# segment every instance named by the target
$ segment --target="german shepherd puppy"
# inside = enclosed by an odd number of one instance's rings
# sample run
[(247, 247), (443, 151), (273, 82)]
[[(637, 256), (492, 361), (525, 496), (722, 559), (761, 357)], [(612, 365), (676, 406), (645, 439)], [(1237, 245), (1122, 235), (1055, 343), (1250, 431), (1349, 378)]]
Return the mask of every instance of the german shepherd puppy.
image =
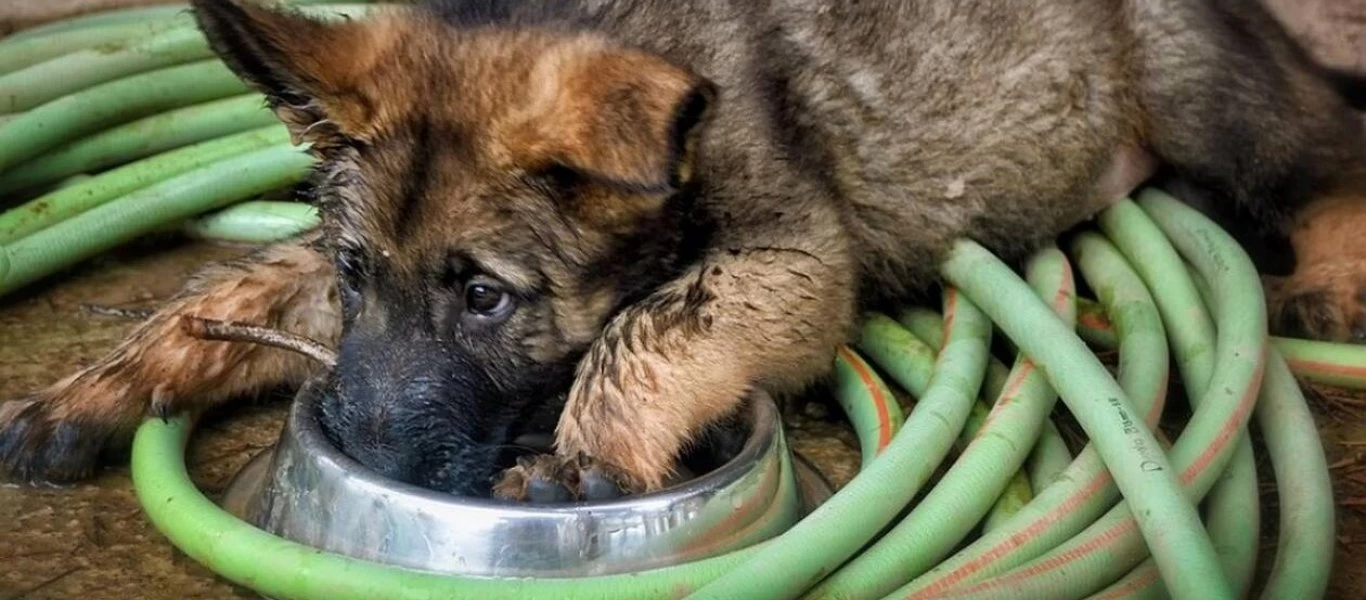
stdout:
[(1366, 202), (1361, 201), (1362, 125), (1339, 94), (1265, 9), (1253, 0), (619, 0), (453, 0), (389, 10), (365, 19), (325, 22), (243, 0), (190, 0), (200, 26), (223, 61), (264, 94), (279, 117), (321, 159), (310, 187), (325, 216), (319, 232), (207, 270), (103, 360), (0, 410), (0, 466), (14, 480), (81, 479), (147, 415), (198, 409), (309, 375), (315, 367), (277, 349), (191, 339), (180, 326), (182, 315), (266, 325), (302, 334), (339, 348), (322, 419), (341, 450), (390, 477), (451, 493), (519, 497), (535, 474), (514, 467), (496, 487), (498, 454), (534, 412), (562, 401), (550, 471), (578, 494), (584, 468), (598, 469), (628, 493), (659, 488), (689, 441), (732, 414), (753, 385), (781, 394), (800, 390), (828, 374), (836, 347), (849, 339), (860, 309), (912, 297), (937, 285), (937, 267), (954, 239), (971, 238), (1014, 260), (1073, 228), (1163, 170), (1271, 229), (1290, 233), (1300, 255), (1295, 274), (1272, 285), (1276, 329), (1336, 340), (1364, 331)]

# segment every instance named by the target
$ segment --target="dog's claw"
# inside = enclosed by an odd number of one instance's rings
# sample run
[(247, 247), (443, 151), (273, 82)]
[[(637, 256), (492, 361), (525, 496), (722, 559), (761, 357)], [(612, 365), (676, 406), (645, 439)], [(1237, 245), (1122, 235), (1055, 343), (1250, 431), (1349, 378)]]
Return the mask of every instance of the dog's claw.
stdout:
[(494, 497), (533, 504), (548, 504), (578, 501), (604, 501), (622, 497), (623, 490), (605, 467), (586, 457), (569, 458), (548, 454), (531, 457), (522, 457), (517, 460), (517, 465), (504, 472), (493, 490)]
[(619, 485), (596, 464), (581, 472), (580, 477), (580, 492), (585, 500), (594, 501), (604, 501), (618, 498), (623, 494)]
[(525, 498), (527, 502), (534, 504), (546, 504), (570, 502), (574, 499), (573, 494), (562, 482), (537, 477), (527, 481), (525, 489)]

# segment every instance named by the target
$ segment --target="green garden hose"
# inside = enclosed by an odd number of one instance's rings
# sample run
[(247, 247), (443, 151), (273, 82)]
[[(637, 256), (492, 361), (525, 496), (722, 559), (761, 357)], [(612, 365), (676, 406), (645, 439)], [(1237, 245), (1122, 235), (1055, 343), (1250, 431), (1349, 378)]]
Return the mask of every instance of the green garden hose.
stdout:
[(184, 173), (199, 170), (216, 170), (222, 160), (246, 152), (290, 142), (288, 132), (282, 125), (273, 124), (250, 131), (180, 148), (138, 161), (62, 187), (0, 214), (0, 246), (15, 244), (18, 240), (109, 202), (123, 203), (142, 202), (145, 196), (133, 196), (131, 200), (122, 199), (134, 192)]
[[(880, 456), (890, 443), (894, 433), (904, 422), (902, 411), (892, 392), (867, 362), (848, 348), (842, 346), (836, 354), (835, 365), (835, 387), (841, 391), (835, 396), (858, 433), (864, 469)], [(858, 411), (857, 406), (873, 406), (873, 411)]]
[[(944, 557), (988, 512), (1026, 459), (1030, 444), (1038, 438), (1042, 424), (1051, 411), (1057, 397), (1033, 362), (1021, 355), (1011, 372), (1004, 390), (994, 404), (986, 423), (940, 481), (894, 528), (807, 594), (808, 598), (877, 598), (927, 569)], [(1037, 253), (1027, 266), (1033, 288), (1069, 325), (1075, 316), (1073, 278), (1065, 256), (1055, 249)]]
[(219, 60), (212, 59), (135, 74), (90, 87), (39, 106), (0, 126), (0, 173), (63, 144), (120, 123), (166, 110), (248, 92), (246, 85)]
[[(21, 41), (46, 36), (56, 33), (117, 24), (140, 23), (163, 21), (188, 12), (188, 4), (181, 2), (175, 3), (117, 8), (68, 18), (22, 30), (7, 37), (4, 41)], [(280, 0), (280, 4), (296, 6), (325, 3), (330, 0)]]
[(17, 31), (0, 41), (0, 47), (6, 44), (82, 29), (119, 24), (159, 22), (188, 13), (188, 4), (182, 2), (164, 5), (138, 6), (111, 9), (67, 18)]
[(68, 177), (96, 171), (191, 144), (263, 127), (272, 126), (282, 131), (286, 129), (266, 106), (263, 95), (250, 93), (193, 105), (156, 114), (107, 129), (67, 144), (17, 165), (5, 172), (0, 172), (0, 196), (45, 185)]
[(881, 368), (891, 380), (915, 397), (923, 396), (932, 378), (938, 349), (931, 346), (899, 323), (884, 314), (873, 312), (864, 316), (855, 345), (857, 351)]
[[(1022, 488), (1027, 481), (1030, 492), (1026, 500), (1032, 500), (1035, 493), (1048, 485), (1072, 462), (1072, 457), (1060, 433), (1052, 421), (1044, 421), (1044, 429), (1030, 455), (1027, 471), (1023, 476), (1012, 479), (1008, 492), (1004, 493), (983, 526), (986, 531), (994, 530), (1003, 523), (1005, 517), (1018, 511), (1017, 501), (1023, 497)], [(984, 416), (989, 413), (990, 402), (999, 396), (1009, 377), (1009, 368), (993, 356), (988, 362), (987, 373), (968, 425), (960, 437), (960, 443), (966, 445), (975, 434), (974, 421), (979, 413)], [(930, 352), (937, 352), (942, 335), (942, 316), (922, 307), (908, 307), (899, 314), (900, 322), (908, 328)]]
[[(1119, 498), (1119, 493), (1093, 444), (1088, 444), (1071, 464), (1049, 485), (1036, 493), (1036, 499), (1000, 527), (988, 533), (923, 576), (917, 578), (896, 592), (899, 597), (934, 598), (961, 583), (973, 582), (1004, 571), (1036, 557), (1073, 536), (1098, 517)], [(1114, 268), (1096, 272), (1092, 266), (1093, 260), (1083, 255), (1078, 257), (1091, 286), (1099, 290), (1107, 313), (1115, 315), (1115, 328), (1119, 341), (1119, 377), (1121, 387), (1133, 398), (1147, 425), (1155, 424), (1162, 411), (1167, 388), (1168, 370), (1167, 340), (1155, 305), (1139, 279), (1126, 268)]]
[(225, 158), (211, 166), (193, 170), (133, 192), (122, 201), (103, 205), (42, 230), (0, 248), (8, 256), (9, 270), (0, 282), (0, 296), (49, 274), (153, 231), (165, 223), (179, 223), (201, 213), (296, 183), (305, 177), (313, 165), (313, 158), (284, 143)]
[(195, 28), (187, 26), (167, 30), (143, 39), (136, 39), (120, 44), (107, 44), (70, 53), (0, 76), (0, 112), (20, 112), (96, 84), (159, 67), (170, 66), (213, 56), (203, 35)]
[(1275, 561), (1262, 593), (1264, 598), (1323, 598), (1333, 563), (1336, 507), (1328, 465), (1314, 420), (1298, 384), (1278, 350), (1273, 348), (1268, 354), (1266, 381), (1257, 409), (1257, 416), (1276, 476), (1280, 509), (1280, 527)]
[[(1204, 308), (1205, 304), (1182, 259), (1160, 230), (1135, 204), (1125, 202), (1100, 214), (1099, 227), (1115, 244), (1153, 292), (1164, 321), (1188, 396), (1197, 404), (1204, 394), (1214, 370), (1216, 338), (1214, 325)], [(1208, 530), (1225, 566), (1225, 572), (1238, 595), (1242, 596), (1251, 584), (1259, 542), (1258, 493), (1254, 458), (1250, 439), (1243, 433), (1231, 464), (1207, 498)], [(1135, 571), (1134, 581), (1150, 580), (1149, 585), (1157, 581), (1151, 573)], [(1116, 589), (1131, 588), (1134, 594), (1145, 588), (1121, 579)]]
[(1283, 356), (1295, 374), (1313, 382), (1354, 390), (1366, 390), (1366, 346), (1342, 344), (1287, 338), (1272, 338), (1272, 344)]
[[(933, 372), (934, 361), (942, 335), (942, 317), (929, 310), (918, 308), (904, 311), (901, 324), (880, 313), (870, 313), (865, 316), (857, 348), (894, 376), (897, 383), (913, 396), (921, 396)], [(993, 399), (999, 396), (1009, 376), (1009, 370), (992, 356), (977, 401), (973, 406), (967, 422), (954, 447), (960, 452), (973, 438), (990, 413), (990, 406), (985, 399)], [(1033, 490), (1026, 473), (1016, 473), (1000, 496), (983, 526), (990, 528), (1006, 515), (1011, 514), (1032, 499)], [(1062, 444), (1060, 436), (1056, 443)], [(1057, 436), (1056, 428), (1051, 432)]]
[(1142, 426), (1143, 415), (1136, 411), (1123, 390), (1069, 328), (1052, 314), (1001, 261), (973, 242), (959, 241), (944, 268), (946, 279), (979, 304), (1044, 372), (1099, 451), (1133, 513), (1112, 511), (1110, 518), (1124, 521), (1137, 514), (1137, 525), (1168, 581), (1173, 581), (1175, 598), (1232, 598), (1227, 582), (1220, 576), (1218, 558), (1193, 506), (1187, 499), (1172, 464), (1150, 431)]
[[(157, 32), (153, 35), (133, 37), (119, 42), (111, 42), (61, 55), (0, 76), (0, 113), (24, 111), (97, 84), (154, 69), (210, 58), (213, 54), (204, 35), (191, 23)], [(376, 8), (368, 4), (354, 3), (350, 4), (327, 4), (299, 8), (300, 12), (319, 18), (359, 17)]]
[[(246, 243), (266, 243), (294, 237), (318, 226), (320, 219), (317, 209), (310, 205), (298, 202), (264, 201), (258, 200), (239, 203), (192, 220), (184, 225), (184, 229), (187, 235), (193, 238)], [(900, 413), (898, 409), (894, 416), (899, 419)]]
[(0, 40), (0, 76), (73, 52), (108, 44), (120, 44), (130, 39), (140, 39), (173, 29), (190, 27), (194, 25), (193, 17), (181, 6), (179, 14), (163, 18), (121, 21), (70, 29), (32, 37), (17, 35)]
[[(1227, 464), (1254, 405), (1260, 384), (1266, 349), (1266, 321), (1263, 297), (1245, 291), (1259, 284), (1254, 267), (1233, 240), (1197, 212), (1164, 195), (1148, 189), (1139, 201), (1185, 258), (1194, 264), (1210, 284), (1216, 301), (1218, 346), (1215, 373), (1192, 418), (1171, 451), (1172, 463), (1180, 467), (1181, 480), (1194, 502), (1204, 497)], [(1133, 497), (1126, 494), (1125, 501), (1071, 540), (1047, 554), (1008, 573), (966, 589), (970, 596), (992, 597), (1006, 587), (1015, 593), (1070, 597), (1073, 593), (1100, 589), (1143, 560), (1143, 540), (1135, 526), (1134, 515), (1145, 516), (1141, 509), (1132, 511)], [(1210, 575), (1221, 572), (1220, 564), (1205, 562), (1214, 557), (1212, 547), (1200, 562), (1201, 575), (1177, 577), (1164, 573), (1165, 581), (1174, 597), (1228, 597), (1228, 583)], [(1161, 547), (1148, 542), (1160, 568), (1164, 566)], [(1177, 565), (1190, 568), (1192, 560), (1181, 559)]]
[[(945, 295), (946, 340), (929, 388), (886, 451), (832, 498), (760, 552), (689, 596), (695, 598), (792, 598), (802, 593), (861, 549), (911, 501), (947, 454), (967, 418), (985, 369), (991, 325), (976, 307), (951, 288)], [(833, 539), (827, 533), (832, 529), (847, 534)]]
[[(1271, 336), (1270, 343), (1280, 353), (1291, 369), (1293, 375), (1310, 381), (1348, 390), (1366, 390), (1366, 346)], [(1078, 334), (1098, 348), (1113, 348), (1116, 344), (1111, 326), (1101, 307), (1090, 299), (1078, 298)]]
[[(1263, 598), (1321, 598), (1326, 587), (1333, 556), (1335, 507), (1327, 464), (1312, 415), (1296, 380), (1297, 375), (1308, 379), (1332, 377), (1331, 373), (1366, 369), (1366, 357), (1360, 354), (1361, 347), (1283, 338), (1272, 338), (1273, 348), (1268, 355), (1267, 369), (1256, 415), (1275, 471), (1281, 512), (1276, 559), (1263, 591)], [(1088, 301), (1080, 301), (1081, 311), (1094, 317), (1079, 329), (1100, 342), (1100, 347), (1111, 347), (1114, 332), (1099, 305)], [(1121, 586), (1117, 584), (1098, 597), (1110, 598), (1133, 597), (1129, 593), (1138, 591), (1139, 585)], [(1286, 347), (1296, 349), (1306, 365), (1303, 371), (1293, 373), (1284, 355)], [(1349, 378), (1341, 382), (1323, 382), (1361, 390), (1362, 379)], [(1136, 582), (1152, 588), (1156, 581)]]
[(1028, 479), (1035, 494), (1053, 484), (1073, 462), (1074, 458), (1060, 432), (1051, 419), (1044, 422), (1044, 430), (1033, 449), (1027, 462), (1028, 468)]

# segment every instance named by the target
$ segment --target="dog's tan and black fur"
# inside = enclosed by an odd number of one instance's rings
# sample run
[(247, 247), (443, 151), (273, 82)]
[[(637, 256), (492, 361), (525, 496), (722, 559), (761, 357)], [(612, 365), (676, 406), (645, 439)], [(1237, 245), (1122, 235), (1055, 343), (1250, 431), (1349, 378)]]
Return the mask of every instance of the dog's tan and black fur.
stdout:
[(121, 440), (146, 413), (196, 409), (309, 374), (309, 364), (275, 350), (188, 339), (176, 323), (183, 314), (276, 326), (338, 345), (339, 357), (323, 419), (338, 445), (364, 463), (407, 481), (462, 493), (488, 494), (497, 454), (530, 415), (567, 394), (555, 436), (561, 457), (589, 456), (632, 491), (657, 488), (688, 441), (733, 411), (748, 388), (794, 392), (824, 377), (862, 307), (903, 299), (936, 285), (936, 265), (955, 238), (970, 237), (1014, 259), (1089, 218), (1161, 168), (1274, 230), (1330, 213), (1350, 246), (1336, 253), (1309, 253), (1273, 299), (1282, 328), (1342, 339), (1359, 326), (1366, 225), (1359, 184), (1338, 177), (1359, 166), (1364, 147), (1358, 118), (1263, 9), (1253, 0), (870, 0), (838, 2), (807, 0), (455, 0), (328, 24), (242, 0), (193, 0), (198, 22), (227, 64), (268, 96), (278, 114), (323, 160), (311, 187), (326, 215), (320, 234), (207, 272), (105, 360), (0, 411), (0, 465), (16, 478), (68, 480), (89, 474), (100, 450)]

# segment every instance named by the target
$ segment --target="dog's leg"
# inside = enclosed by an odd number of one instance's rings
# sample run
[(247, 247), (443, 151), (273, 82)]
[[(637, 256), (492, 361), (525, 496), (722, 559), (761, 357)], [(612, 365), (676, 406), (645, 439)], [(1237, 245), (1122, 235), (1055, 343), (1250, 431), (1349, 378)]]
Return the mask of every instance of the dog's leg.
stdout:
[(844, 340), (853, 322), (853, 292), (849, 266), (841, 258), (843, 251), (748, 247), (723, 251), (616, 317), (582, 360), (557, 430), (556, 449), (561, 458), (586, 456), (597, 461), (627, 491), (647, 491), (661, 487), (673, 472), (676, 458), (706, 427), (736, 410), (753, 385), (779, 393), (799, 388), (828, 370), (835, 347)]
[(1289, 278), (1267, 281), (1271, 332), (1333, 340), (1366, 339), (1362, 292), (1366, 285), (1366, 178), (1360, 175), (1366, 165), (1366, 145), (1361, 116), (1349, 109), (1343, 97), (1260, 5), (1242, 0), (1215, 0), (1203, 3), (1161, 0), (1133, 5), (1140, 39), (1141, 101), (1147, 109), (1154, 150), (1184, 179), (1209, 191), (1225, 207), (1256, 218), (1271, 234), (1292, 236), (1294, 272)]
[(154, 314), (117, 347), (99, 361), (26, 398), (0, 404), (0, 478), (32, 482), (69, 482), (90, 476), (105, 449), (124, 444), (139, 422), (148, 414), (166, 415), (189, 409), (201, 409), (275, 385), (300, 381), (316, 367), (309, 359), (282, 350), (249, 344), (208, 341), (191, 338), (182, 328), (183, 315), (271, 326), (333, 345), (340, 329), (333, 266), (305, 240), (267, 247), (243, 259), (212, 266), (196, 276), (173, 300)]
[(1273, 330), (1280, 334), (1343, 342), (1366, 343), (1366, 177), (1358, 176), (1355, 181), (1344, 184), (1336, 193), (1326, 195), (1312, 202), (1297, 214), (1291, 237), (1298, 265), (1290, 277), (1268, 277), (1265, 281)]

